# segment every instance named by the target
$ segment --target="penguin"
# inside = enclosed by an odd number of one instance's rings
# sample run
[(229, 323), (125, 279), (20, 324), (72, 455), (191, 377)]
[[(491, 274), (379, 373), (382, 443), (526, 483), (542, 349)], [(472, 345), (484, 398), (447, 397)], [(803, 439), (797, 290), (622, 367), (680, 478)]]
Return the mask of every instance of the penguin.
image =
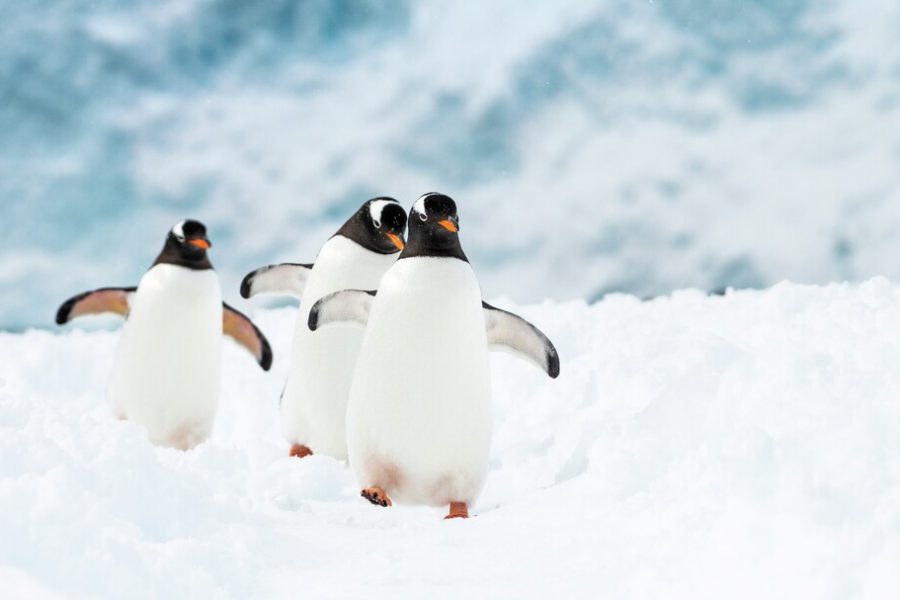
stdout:
[(349, 461), (364, 498), (379, 506), (391, 506), (392, 502), (450, 507), (446, 518), (468, 517), (468, 510), (481, 491), (487, 471), (492, 430), (491, 390), (488, 348), (506, 350), (526, 358), (555, 379), (560, 373), (559, 355), (550, 340), (533, 325), (518, 316), (483, 302), (477, 278), (460, 244), (456, 203), (447, 195), (431, 193), (419, 198), (410, 211), (408, 243), (397, 261), (384, 276), (377, 290), (343, 290), (323, 297), (314, 304), (308, 318), (308, 328), (314, 331), (352, 322), (366, 327), (351, 387), (346, 420)]
[(284, 263), (260, 268), (248, 274), (241, 284), (241, 295), (246, 298), (263, 293), (281, 293), (300, 297), (300, 304), (293, 342), (290, 369), (280, 402), (282, 433), (290, 445), (289, 455), (301, 458), (313, 454), (323, 454), (342, 460), (347, 458), (345, 418), (350, 384), (363, 333), (356, 329), (338, 328), (314, 336), (307, 326), (309, 311), (316, 299), (345, 288), (377, 288), (381, 277), (396, 260), (405, 243), (406, 212), (394, 198), (378, 197), (365, 202), (320, 249), (313, 264)]
[(119, 418), (139, 423), (146, 428), (149, 439), (153, 444), (187, 450), (207, 439), (211, 432), (218, 406), (221, 366), (221, 343), (223, 332), (250, 351), (262, 369), (268, 371), (272, 362), (272, 350), (266, 338), (246, 316), (223, 302), (220, 284), (207, 253), (211, 245), (204, 225), (197, 220), (185, 220), (176, 224), (168, 233), (162, 250), (136, 287), (106, 287), (74, 296), (61, 305), (56, 316), (56, 324), (63, 325), (80, 316), (104, 313), (116, 313), (126, 318), (119, 338), (108, 394), (114, 414)]

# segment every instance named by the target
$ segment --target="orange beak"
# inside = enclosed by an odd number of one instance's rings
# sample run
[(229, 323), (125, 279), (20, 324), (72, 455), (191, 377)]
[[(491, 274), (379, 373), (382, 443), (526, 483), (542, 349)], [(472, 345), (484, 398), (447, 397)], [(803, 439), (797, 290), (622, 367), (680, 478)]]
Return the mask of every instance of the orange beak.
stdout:
[(203, 239), (193, 239), (188, 242), (193, 246), (204, 249), (208, 249), (212, 246), (207, 240)]
[(397, 248), (398, 250), (402, 251), (405, 246), (403, 239), (399, 236), (390, 232), (386, 232), (386, 235), (392, 242)]
[(458, 232), (458, 228), (454, 222), (450, 220), (442, 220), (437, 223), (449, 231), (454, 232)]

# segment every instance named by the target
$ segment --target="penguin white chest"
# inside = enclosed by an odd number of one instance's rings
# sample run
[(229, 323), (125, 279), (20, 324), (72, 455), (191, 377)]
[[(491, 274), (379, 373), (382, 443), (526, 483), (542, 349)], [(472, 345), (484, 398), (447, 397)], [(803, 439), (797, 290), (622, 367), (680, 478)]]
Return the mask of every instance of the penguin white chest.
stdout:
[(141, 279), (119, 341), (109, 392), (114, 412), (119, 416), (144, 425), (153, 443), (187, 449), (206, 439), (211, 431), (217, 407), (220, 383), (222, 324), (222, 299), (218, 277), (212, 269), (198, 270), (167, 264), (158, 264), (149, 270)]
[(308, 446), (317, 454), (325, 454), (343, 460), (347, 455), (345, 429), (345, 420), (350, 384), (364, 332), (355, 327), (340, 327), (313, 333), (307, 326), (309, 311), (316, 301), (327, 294), (344, 289), (377, 289), (383, 275), (396, 260), (397, 254), (382, 254), (368, 250), (343, 236), (335, 236), (324, 244), (317, 257), (305, 289), (298, 314), (292, 350), (291, 366), (281, 403), (282, 431), (287, 441)]
[(352, 386), (347, 417), (349, 459), (361, 486), (380, 486), (398, 502), (445, 505), (451, 502), (473, 502), (482, 487), (488, 464), (491, 432), (490, 382), (487, 341), (479, 286), (469, 263), (451, 258), (421, 257), (399, 260), (384, 277), (372, 307)]

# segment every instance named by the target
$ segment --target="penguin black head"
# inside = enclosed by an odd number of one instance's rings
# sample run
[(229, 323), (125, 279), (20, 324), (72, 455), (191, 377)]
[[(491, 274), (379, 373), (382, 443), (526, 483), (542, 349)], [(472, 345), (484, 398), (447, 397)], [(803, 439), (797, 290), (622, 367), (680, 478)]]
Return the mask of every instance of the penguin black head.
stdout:
[(405, 246), (405, 234), (407, 218), (405, 211), (395, 199), (388, 197), (377, 197), (365, 202), (356, 213), (348, 219), (336, 233), (353, 241), (367, 249), (382, 254), (391, 254), (401, 251)]
[(212, 267), (206, 252), (212, 245), (207, 236), (206, 227), (199, 221), (188, 219), (175, 224), (169, 232), (162, 250), (153, 264), (173, 264), (196, 270), (211, 269)]
[(408, 258), (418, 256), (436, 256), (456, 258), (468, 262), (462, 250), (458, 234), (459, 230), (459, 219), (455, 202), (448, 196), (438, 193), (428, 193), (419, 198), (411, 209), (409, 217), (409, 243), (400, 258)]

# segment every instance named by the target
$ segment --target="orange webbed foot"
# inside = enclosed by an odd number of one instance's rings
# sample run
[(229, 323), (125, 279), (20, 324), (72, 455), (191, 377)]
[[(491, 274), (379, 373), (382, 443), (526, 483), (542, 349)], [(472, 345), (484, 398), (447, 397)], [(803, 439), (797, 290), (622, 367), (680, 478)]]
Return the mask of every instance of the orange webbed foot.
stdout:
[(464, 519), (469, 517), (468, 513), (467, 504), (463, 502), (451, 502), (448, 514), (444, 519), (464, 518)]
[(361, 496), (373, 504), (384, 507), (392, 506), (392, 502), (385, 491), (378, 487), (373, 486), (373, 487), (366, 488), (361, 491)]
[(294, 457), (302, 458), (313, 455), (313, 453), (311, 449), (304, 445), (298, 444), (293, 444), (289, 452), (289, 456)]

